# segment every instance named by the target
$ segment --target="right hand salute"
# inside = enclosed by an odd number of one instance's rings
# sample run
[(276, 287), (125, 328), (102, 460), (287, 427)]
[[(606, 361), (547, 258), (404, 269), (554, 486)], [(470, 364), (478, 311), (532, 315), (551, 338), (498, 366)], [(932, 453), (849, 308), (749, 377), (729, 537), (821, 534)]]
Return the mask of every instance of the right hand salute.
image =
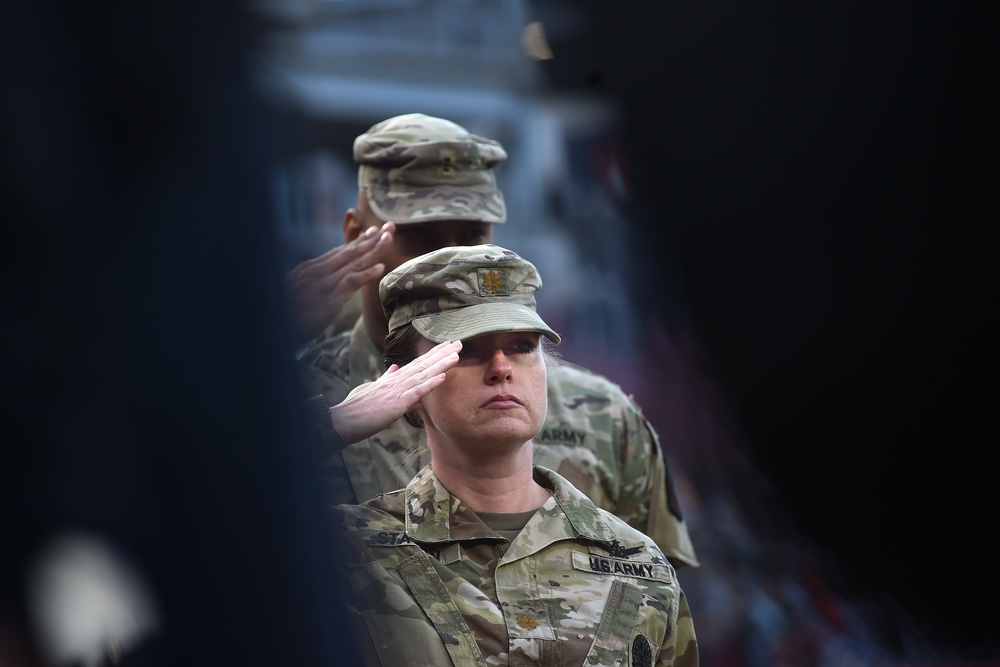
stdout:
[(460, 341), (440, 343), (401, 368), (393, 363), (383, 375), (373, 381), (364, 383), (353, 389), (343, 401), (329, 409), (331, 420), (338, 434), (349, 444), (360, 441), (379, 432), (403, 416), (414, 404), (443, 383), (445, 379), (445, 372), (457, 363), (462, 345)]
[(286, 284), (290, 292), (301, 335), (308, 340), (320, 333), (340, 312), (351, 297), (363, 284), (380, 279), (385, 270), (385, 265), (381, 260), (382, 252), (391, 245), (395, 228), (394, 222), (386, 222), (381, 228), (371, 227), (353, 241), (336, 247), (317, 257), (301, 262), (286, 275)]

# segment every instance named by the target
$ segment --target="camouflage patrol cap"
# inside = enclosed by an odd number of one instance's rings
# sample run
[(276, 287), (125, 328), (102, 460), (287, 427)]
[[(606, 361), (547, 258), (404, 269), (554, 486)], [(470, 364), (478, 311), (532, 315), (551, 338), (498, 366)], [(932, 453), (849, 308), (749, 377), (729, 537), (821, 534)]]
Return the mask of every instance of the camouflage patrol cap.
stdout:
[(436, 250), (405, 262), (382, 278), (379, 285), (380, 297), (388, 320), (390, 332), (408, 323), (425, 337), (434, 342), (462, 340), (488, 334), (515, 331), (538, 331), (557, 344), (561, 337), (545, 323), (536, 311), (535, 293), (543, 284), (535, 266), (512, 251), (492, 244), (472, 246), (448, 247)]
[(412, 113), (393, 117), (375, 124), (354, 140), (354, 158), (359, 164), (359, 188), (365, 190), (372, 209), (380, 218), (400, 224), (445, 220), (473, 220), (502, 224), (506, 219), (506, 211), (502, 192), (498, 188), (492, 168), (506, 159), (507, 154), (499, 142), (473, 134), (454, 122), (418, 113)]

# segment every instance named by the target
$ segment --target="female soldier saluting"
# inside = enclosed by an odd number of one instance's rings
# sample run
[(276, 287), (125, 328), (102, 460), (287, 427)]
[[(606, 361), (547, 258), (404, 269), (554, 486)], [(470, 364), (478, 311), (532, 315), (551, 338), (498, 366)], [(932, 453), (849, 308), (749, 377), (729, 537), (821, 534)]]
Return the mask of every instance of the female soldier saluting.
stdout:
[(371, 665), (596, 665), (641, 667), (698, 664), (697, 643), (688, 607), (672, 566), (651, 539), (602, 509), (555, 472), (532, 465), (532, 439), (541, 428), (546, 412), (546, 364), (555, 362), (542, 351), (542, 336), (557, 344), (561, 338), (535, 312), (535, 292), (542, 286), (536, 267), (516, 254), (492, 244), (440, 249), (404, 263), (380, 282), (380, 296), (391, 326), (385, 349), (389, 371), (375, 382), (360, 387), (330, 412), (337, 431), (347, 442), (366, 436), (408, 410), (407, 419), (423, 422), (432, 461), (402, 489), (378, 496), (362, 505), (340, 505), (335, 509), (341, 550), (338, 566), (350, 582), (351, 604), (367, 632), (361, 646)]

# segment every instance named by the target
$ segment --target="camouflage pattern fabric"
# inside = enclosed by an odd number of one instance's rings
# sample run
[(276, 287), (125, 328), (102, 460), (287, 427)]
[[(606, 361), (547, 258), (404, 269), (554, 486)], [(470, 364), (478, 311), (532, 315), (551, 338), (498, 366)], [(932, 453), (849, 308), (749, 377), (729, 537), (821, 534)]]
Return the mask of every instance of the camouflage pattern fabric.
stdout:
[(555, 343), (560, 343), (560, 336), (545, 323), (537, 313), (535, 293), (542, 288), (542, 279), (534, 265), (514, 252), (493, 244), (482, 244), (438, 249), (407, 261), (383, 277), (379, 284), (380, 299), (388, 319), (388, 332), (409, 323), (425, 338), (438, 343), (450, 340), (462, 340), (488, 334), (515, 331), (539, 331)]
[[(618, 385), (601, 376), (563, 360), (548, 369), (548, 412), (541, 432), (534, 439), (534, 462), (557, 472), (588, 496), (597, 505), (653, 539), (675, 566), (698, 565), (696, 554), (672, 490), (657, 435), (637, 405)], [(424, 432), (401, 420), (369, 439), (343, 447), (333, 446), (323, 467), (327, 504), (354, 503), (405, 487), (415, 474), (431, 460), (424, 445)], [(356, 386), (375, 379), (384, 372), (383, 357), (359, 318), (352, 331), (337, 333), (329, 329), (309, 347), (300, 364), (310, 392), (323, 394), (330, 406), (340, 402)]]
[(344, 504), (334, 509), (341, 538), (337, 566), (350, 583), (350, 607), (372, 641), (363, 643), (371, 665), (556, 665), (657, 667), (698, 665), (698, 651), (693, 622), (673, 567), (650, 539), (601, 509), (559, 475), (536, 465), (535, 479), (553, 494), (511, 542), (492, 530), (471, 510), (442, 486), (429, 466), (421, 470), (404, 489), (379, 496), (361, 506)]
[(506, 159), (507, 155), (499, 142), (476, 135), (454, 122), (418, 113), (397, 116), (377, 123), (354, 140), (354, 160), (359, 163), (359, 188), (366, 190), (369, 204), (375, 213), (383, 220), (404, 224), (450, 219), (479, 220), (490, 223), (503, 223), (506, 219), (506, 208), (492, 168)]

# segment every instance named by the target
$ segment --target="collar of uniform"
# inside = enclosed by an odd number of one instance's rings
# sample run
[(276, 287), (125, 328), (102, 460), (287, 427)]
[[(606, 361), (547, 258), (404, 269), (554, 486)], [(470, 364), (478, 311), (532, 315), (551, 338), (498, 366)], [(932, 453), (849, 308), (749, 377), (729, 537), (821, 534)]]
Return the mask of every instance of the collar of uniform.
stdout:
[[(552, 470), (537, 465), (533, 467), (535, 481), (552, 491), (553, 496), (540, 510), (537, 517), (529, 523), (533, 530), (537, 529), (544, 535), (555, 535), (559, 532), (558, 527), (563, 521), (562, 514), (576, 533), (565, 537), (580, 537), (599, 542), (606, 542), (616, 539), (616, 534), (608, 525), (602, 514), (591, 500), (568, 481)], [(539, 519), (542, 524), (532, 526)]]
[(351, 333), (349, 353), (350, 372), (350, 384), (352, 389), (357, 387), (366, 382), (374, 381), (384, 373), (384, 355), (372, 339), (364, 323), (363, 317), (359, 317)]
[(415, 541), (429, 543), (493, 538), (499, 540), (503, 538), (486, 526), (473, 511), (452, 495), (441, 483), (428, 464), (405, 487), (405, 519), (406, 533)]
[[(485, 525), (474, 512), (453, 496), (441, 483), (428, 464), (407, 485), (404, 493), (406, 533), (415, 541), (429, 543), (500, 537)], [(560, 475), (544, 467), (534, 466), (534, 477), (537, 482), (552, 491), (553, 495), (529, 522), (529, 527), (545, 536), (546, 544), (561, 539), (574, 539), (579, 537), (598, 542), (609, 542), (616, 539), (616, 535), (592, 501)]]

